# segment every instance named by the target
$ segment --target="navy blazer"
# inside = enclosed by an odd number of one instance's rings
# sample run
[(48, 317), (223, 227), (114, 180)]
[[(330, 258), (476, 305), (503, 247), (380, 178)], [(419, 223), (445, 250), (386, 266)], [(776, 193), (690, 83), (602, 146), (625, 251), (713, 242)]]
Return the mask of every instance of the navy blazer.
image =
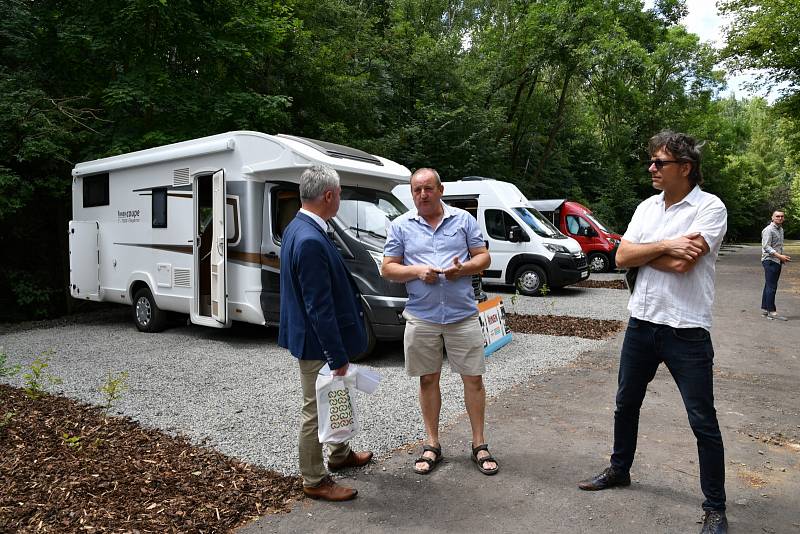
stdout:
[(358, 289), (339, 252), (328, 236), (312, 218), (299, 212), (283, 233), (280, 257), (280, 320), (278, 343), (298, 359), (315, 360), (327, 360), (331, 369), (338, 369), (349, 362), (349, 357), (357, 355), (366, 350), (367, 338), (364, 323), (364, 314)]

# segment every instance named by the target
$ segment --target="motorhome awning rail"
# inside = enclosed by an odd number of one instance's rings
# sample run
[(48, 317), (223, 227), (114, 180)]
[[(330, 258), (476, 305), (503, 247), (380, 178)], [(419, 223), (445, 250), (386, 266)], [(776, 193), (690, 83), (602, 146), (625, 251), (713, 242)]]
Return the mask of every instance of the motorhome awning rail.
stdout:
[(236, 144), (233, 137), (202, 142), (191, 142), (179, 143), (166, 148), (158, 147), (137, 152), (133, 154), (110, 157), (78, 164), (71, 172), (74, 177), (90, 175), (157, 163), (164, 161), (176, 160), (185, 158), (234, 150)]

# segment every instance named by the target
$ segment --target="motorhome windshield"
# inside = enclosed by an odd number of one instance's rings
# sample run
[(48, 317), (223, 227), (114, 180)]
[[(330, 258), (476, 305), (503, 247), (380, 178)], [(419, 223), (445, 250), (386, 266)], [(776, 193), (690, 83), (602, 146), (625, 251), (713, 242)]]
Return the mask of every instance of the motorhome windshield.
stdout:
[(390, 222), (407, 210), (403, 203), (389, 192), (366, 188), (346, 186), (342, 188), (340, 207), (336, 217), (348, 228), (353, 232), (364, 233), (374, 238), (385, 239)]
[(515, 207), (513, 209), (516, 214), (521, 217), (526, 224), (538, 235), (542, 237), (559, 239), (566, 237), (554, 226), (536, 209), (528, 207)]
[(600, 230), (607, 233), (611, 233), (611, 231), (606, 228), (601, 222), (592, 215), (588, 213), (584, 213), (585, 217), (586, 217), (592, 221)]

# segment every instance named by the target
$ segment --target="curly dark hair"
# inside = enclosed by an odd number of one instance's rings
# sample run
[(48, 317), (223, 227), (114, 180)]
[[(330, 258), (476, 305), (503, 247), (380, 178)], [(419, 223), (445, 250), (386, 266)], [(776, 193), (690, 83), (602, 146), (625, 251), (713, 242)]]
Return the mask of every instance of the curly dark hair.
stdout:
[(667, 151), (677, 160), (684, 162), (690, 163), (692, 167), (689, 177), (690, 181), (695, 185), (703, 185), (703, 178), (701, 168), (701, 149), (705, 143), (699, 142), (694, 138), (686, 134), (674, 132), (670, 130), (664, 130), (650, 138), (648, 146), (648, 152), (651, 157), (659, 150), (663, 149)]

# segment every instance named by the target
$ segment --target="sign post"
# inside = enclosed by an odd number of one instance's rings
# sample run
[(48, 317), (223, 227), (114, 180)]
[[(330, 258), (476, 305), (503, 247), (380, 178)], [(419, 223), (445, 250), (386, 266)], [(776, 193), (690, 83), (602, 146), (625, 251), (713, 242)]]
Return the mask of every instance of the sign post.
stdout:
[(492, 353), (504, 346), (512, 340), (511, 332), (506, 328), (505, 312), (503, 303), (500, 297), (495, 297), (484, 302), (478, 304), (479, 318), (484, 339), (484, 352), (487, 357)]

